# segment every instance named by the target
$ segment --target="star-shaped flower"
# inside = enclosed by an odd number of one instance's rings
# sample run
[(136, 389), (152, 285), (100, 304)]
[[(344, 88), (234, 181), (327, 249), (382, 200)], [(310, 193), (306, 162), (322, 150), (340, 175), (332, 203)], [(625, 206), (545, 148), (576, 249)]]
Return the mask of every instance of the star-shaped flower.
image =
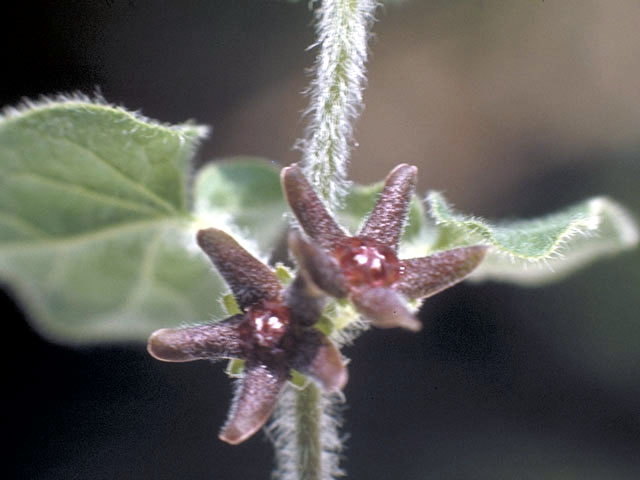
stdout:
[(245, 440), (262, 427), (273, 411), (279, 395), (289, 378), (291, 369), (295, 369), (315, 380), (328, 392), (336, 392), (343, 388), (347, 380), (347, 372), (339, 352), (327, 337), (313, 326), (320, 317), (323, 298), (314, 295), (304, 277), (298, 275), (287, 288), (283, 287), (273, 271), (250, 254), (231, 237), (222, 231), (211, 228), (197, 232), (197, 243), (209, 257), (230, 288), (243, 313), (215, 323), (171, 329), (161, 329), (152, 334), (148, 342), (148, 352), (157, 359), (172, 362), (181, 362), (202, 359), (214, 360), (236, 358), (245, 359), (245, 371), (236, 390), (228, 418), (219, 436), (228, 443), (237, 444)]
[(410, 202), (415, 188), (417, 168), (406, 164), (399, 165), (390, 172), (375, 206), (356, 236), (348, 236), (327, 211), (298, 166), (294, 164), (282, 170), (281, 179), (288, 202), (300, 225), (311, 241), (296, 233), (290, 237), (290, 247), (302, 270), (319, 289), (337, 298), (349, 298), (360, 313), (378, 327), (403, 327), (417, 332), (422, 325), (407, 308), (405, 298), (416, 299), (428, 297), (461, 281), (477, 267), (484, 258), (487, 247), (481, 245), (451, 249), (420, 258), (397, 259), (398, 245), (407, 219)]

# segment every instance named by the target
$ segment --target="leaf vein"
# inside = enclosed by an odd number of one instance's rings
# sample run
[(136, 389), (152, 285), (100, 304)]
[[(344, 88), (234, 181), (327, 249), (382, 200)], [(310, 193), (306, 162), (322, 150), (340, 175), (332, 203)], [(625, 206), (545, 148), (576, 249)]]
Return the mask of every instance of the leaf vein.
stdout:
[[(36, 133), (45, 136), (51, 140), (70, 144), (88, 154), (89, 157), (106, 168), (119, 178), (123, 182), (148, 198), (169, 212), (175, 212), (179, 210), (170, 203), (159, 196), (139, 181), (130, 177), (107, 160), (96, 153), (87, 147), (63, 137), (57, 137), (48, 132), (37, 130), (33, 128), (26, 128)], [(143, 149), (144, 153), (148, 163), (147, 151)]]
[(154, 262), (158, 252), (163, 232), (158, 230), (152, 237), (145, 249), (140, 263), (139, 274), (134, 287), (120, 310), (125, 311), (140, 303), (152, 282), (152, 278), (154, 267)]
[(70, 235), (63, 237), (56, 237), (27, 244), (24, 241), (20, 242), (9, 242), (4, 244), (0, 244), (0, 253), (7, 254), (17, 253), (50, 248), (66, 249), (85, 245), (91, 242), (108, 240), (112, 237), (116, 237), (120, 235), (124, 235), (145, 229), (160, 228), (167, 227), (173, 223), (176, 228), (180, 228), (179, 221), (180, 217), (164, 217), (145, 220), (127, 222), (93, 231)]
[(51, 235), (49, 234), (32, 223), (25, 219), (15, 214), (0, 211), (0, 223), (11, 226), (15, 227), (21, 230), (25, 233), (38, 237), (47, 236), (47, 237)]
[(146, 214), (152, 214), (156, 215), (162, 212), (147, 206), (125, 200), (100, 192), (91, 189), (83, 185), (75, 184), (33, 173), (20, 173), (18, 174), (11, 174), (6, 177), (18, 180), (24, 180), (49, 185), (66, 191), (72, 194), (83, 195), (99, 202), (110, 204), (117, 207)]

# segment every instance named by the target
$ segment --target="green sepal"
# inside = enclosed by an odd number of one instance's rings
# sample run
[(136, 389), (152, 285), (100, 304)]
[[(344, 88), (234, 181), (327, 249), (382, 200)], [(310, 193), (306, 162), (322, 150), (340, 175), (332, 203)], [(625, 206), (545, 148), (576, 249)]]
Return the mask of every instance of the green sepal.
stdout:
[(233, 294), (229, 293), (222, 296), (222, 303), (228, 315), (231, 316), (241, 314), (243, 313), (238, 304)]
[(226, 369), (226, 374), (233, 378), (238, 378), (243, 376), (246, 364), (245, 359), (231, 359), (228, 363)]
[(283, 285), (286, 286), (290, 284), (294, 277), (294, 273), (289, 267), (279, 262), (275, 266), (275, 273), (278, 278)]
[(309, 384), (310, 380), (307, 376), (294, 369), (291, 369), (290, 372), (289, 382), (295, 389), (299, 390), (303, 390)]

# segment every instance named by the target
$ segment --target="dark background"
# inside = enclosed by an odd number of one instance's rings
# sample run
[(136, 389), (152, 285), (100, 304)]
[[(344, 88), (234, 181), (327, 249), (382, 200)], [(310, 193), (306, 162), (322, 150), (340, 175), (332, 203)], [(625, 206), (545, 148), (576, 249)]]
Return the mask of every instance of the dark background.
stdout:
[[(640, 478), (640, 299), (640, 255), (635, 251), (593, 265), (560, 283), (533, 290), (499, 284), (464, 284), (430, 299), (423, 309), (424, 332), (369, 331), (344, 352), (351, 358), (345, 417), (347, 472), (353, 479), (625, 479)], [(486, 2), (412, 0), (378, 10), (365, 110), (357, 127), (351, 177), (364, 182), (381, 179), (394, 164), (404, 161), (420, 165), (420, 188), (444, 190), (460, 209), (489, 217), (524, 217), (552, 211), (589, 196), (606, 193), (640, 213), (639, 165), (640, 75), (640, 7), (636, 1)], [(0, 103), (11, 106), (26, 97), (75, 91), (91, 94), (99, 89), (106, 99), (167, 123), (191, 119), (214, 126), (213, 135), (200, 152), (198, 162), (234, 154), (255, 154), (288, 163), (300, 157), (291, 147), (303, 130), (305, 71), (313, 62), (312, 14), (305, 2), (219, 0), (215, 1), (113, 1), (15, 3), (4, 16)], [(150, 359), (140, 344), (72, 348), (48, 343), (32, 330), (8, 292), (4, 298), (2, 426), (7, 479), (267, 479), (272, 466), (272, 449), (262, 434), (235, 448), (216, 439), (229, 404), (231, 385), (220, 366), (205, 363), (165, 364)]]

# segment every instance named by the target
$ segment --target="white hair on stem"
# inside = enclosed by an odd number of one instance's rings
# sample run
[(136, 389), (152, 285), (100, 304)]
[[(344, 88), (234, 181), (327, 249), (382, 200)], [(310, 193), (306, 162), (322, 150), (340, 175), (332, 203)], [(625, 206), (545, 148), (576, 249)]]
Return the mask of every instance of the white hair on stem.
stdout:
[[(298, 143), (303, 152), (302, 166), (304, 174), (331, 212), (340, 207), (347, 190), (347, 165), (353, 141), (353, 124), (363, 107), (363, 91), (366, 81), (367, 44), (378, 0), (320, 0), (316, 13), (317, 42), (310, 48), (319, 47), (314, 67), (314, 78), (306, 93), (310, 96), (310, 106), (304, 114), (310, 118), (305, 137)], [(344, 438), (339, 435), (340, 418), (337, 406), (342, 397), (338, 395), (328, 396), (313, 382), (309, 382), (302, 390), (289, 385), (280, 397), (273, 419), (266, 431), (274, 444), (277, 464), (273, 476), (276, 480), (331, 480), (344, 475), (339, 465)]]
[(362, 110), (366, 71), (367, 49), (370, 27), (373, 22), (377, 0), (322, 0), (316, 14), (318, 40), (311, 48), (320, 47), (314, 66), (314, 78), (306, 93), (310, 96), (310, 104), (306, 112), (310, 118), (305, 137), (301, 144), (303, 152), (303, 169), (306, 176), (330, 209), (334, 210), (340, 206), (347, 189), (347, 165), (352, 144), (353, 128), (352, 124)]
[(340, 396), (335, 394), (328, 396), (314, 383), (310, 382), (303, 390), (289, 385), (283, 393), (266, 432), (274, 444), (276, 455), (276, 467), (272, 476), (273, 480), (330, 480), (344, 476), (344, 472), (340, 469), (339, 464), (344, 438), (340, 437), (338, 430), (341, 423), (340, 409), (338, 404), (341, 400)]

